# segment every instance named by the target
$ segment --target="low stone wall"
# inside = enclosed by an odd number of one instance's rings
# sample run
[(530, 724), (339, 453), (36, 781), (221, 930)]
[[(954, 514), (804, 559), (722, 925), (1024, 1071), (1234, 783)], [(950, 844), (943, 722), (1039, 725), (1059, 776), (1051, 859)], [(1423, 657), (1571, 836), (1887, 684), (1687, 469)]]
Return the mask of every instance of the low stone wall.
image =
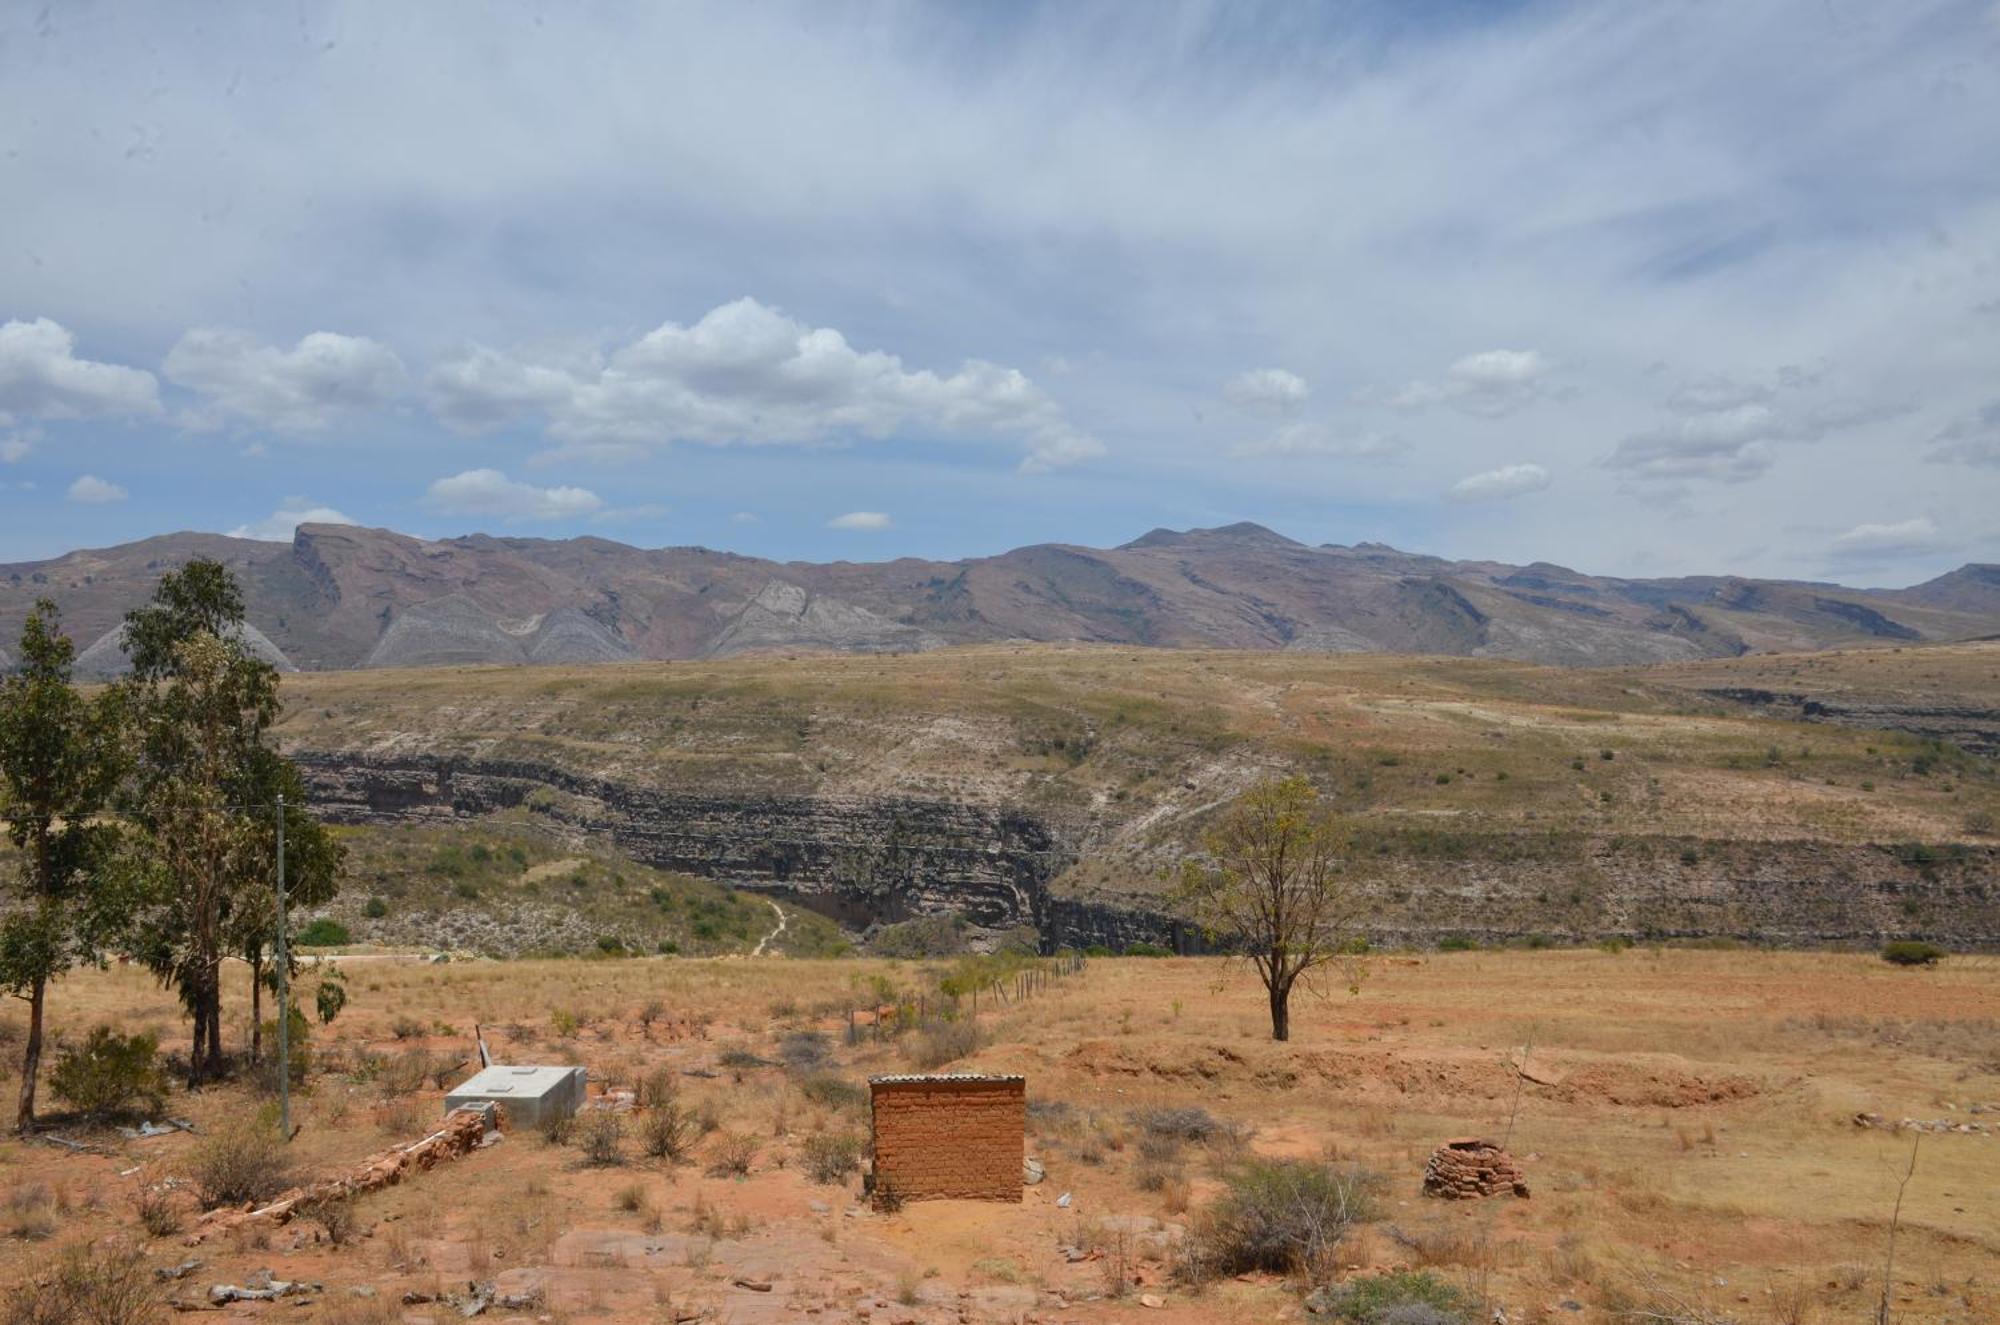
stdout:
[(1025, 1139), (1025, 1080), (1020, 1076), (935, 1075), (878, 1077), (870, 1080), (874, 1151), (872, 1182), (878, 1200), (968, 1199), (1015, 1202), (1022, 1200)]

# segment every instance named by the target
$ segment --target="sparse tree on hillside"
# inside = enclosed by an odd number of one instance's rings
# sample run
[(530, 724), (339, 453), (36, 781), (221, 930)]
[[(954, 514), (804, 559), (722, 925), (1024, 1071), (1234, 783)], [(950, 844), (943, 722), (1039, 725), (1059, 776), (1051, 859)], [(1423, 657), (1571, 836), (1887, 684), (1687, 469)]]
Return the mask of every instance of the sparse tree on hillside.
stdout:
[[(138, 832), (136, 856), (152, 890), (140, 928), (138, 953), (161, 980), (175, 988), (194, 1023), (189, 1085), (197, 1086), (219, 1074), (225, 1062), (220, 1034), (220, 973), (223, 956), (234, 951), (250, 958), (254, 991), (259, 1002), (275, 925), (275, 800), (282, 791), (290, 802), (303, 802), (303, 787), (295, 768), (268, 744), (268, 730), (279, 714), (278, 673), (245, 648), (241, 591), (221, 564), (199, 559), (164, 577), (152, 603), (128, 615), (127, 646), (135, 667), (128, 691), (137, 722), (137, 759), (128, 808)], [(339, 847), (300, 807), (287, 809), (288, 891), (305, 906), (331, 897), (340, 862)]]
[(0, 986), (29, 1003), (29, 1020), (22, 1062), (17, 1127), (23, 1133), (33, 1130), (47, 988), (53, 978), (79, 963), (101, 960), (104, 942), (128, 919), (122, 895), (108, 866), (115, 829), (99, 819), (119, 779), (119, 716), (115, 695), (86, 700), (71, 683), (74, 643), (62, 633), (56, 605), (41, 599), (26, 617), (20, 643), (20, 669), (0, 682), (0, 814), (20, 855), (8, 912), (0, 924)]
[(1360, 911), (1355, 887), (1339, 867), (1347, 836), (1337, 818), (1306, 779), (1295, 777), (1261, 783), (1243, 794), (1203, 837), (1207, 859), (1186, 861), (1176, 896), (1179, 905), (1208, 933), (1252, 962), (1268, 992), (1273, 1040), (1288, 1041), (1290, 996), (1300, 981), (1310, 985), (1327, 967), (1340, 967), (1350, 988), (1356, 988), (1361, 975), (1357, 925)]

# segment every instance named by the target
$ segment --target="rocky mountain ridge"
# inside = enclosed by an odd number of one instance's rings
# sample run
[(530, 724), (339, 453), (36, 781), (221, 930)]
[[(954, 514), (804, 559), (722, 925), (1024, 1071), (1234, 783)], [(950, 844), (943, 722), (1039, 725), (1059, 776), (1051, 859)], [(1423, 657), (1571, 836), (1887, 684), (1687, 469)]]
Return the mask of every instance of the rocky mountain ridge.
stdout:
[(118, 669), (117, 629), (125, 611), (145, 600), (160, 574), (196, 555), (221, 559), (242, 581), (259, 649), (305, 671), (370, 667), (671, 660), (791, 651), (890, 653), (1007, 640), (1318, 652), (1391, 652), (1503, 658), (1560, 665), (1616, 665), (2000, 634), (2000, 567), (1973, 565), (1904, 590), (1719, 576), (1648, 580), (1594, 576), (1556, 565), (1443, 560), (1378, 544), (1308, 546), (1251, 523), (1213, 529), (1155, 530), (1113, 549), (1047, 543), (953, 562), (906, 558), (876, 563), (782, 563), (699, 548), (640, 549), (592, 537), (551, 540), (476, 535), (438, 541), (349, 526), (302, 525), (289, 545), (186, 532), (37, 562), (0, 565), (0, 639), (13, 634), (35, 597), (55, 598), (94, 675)]

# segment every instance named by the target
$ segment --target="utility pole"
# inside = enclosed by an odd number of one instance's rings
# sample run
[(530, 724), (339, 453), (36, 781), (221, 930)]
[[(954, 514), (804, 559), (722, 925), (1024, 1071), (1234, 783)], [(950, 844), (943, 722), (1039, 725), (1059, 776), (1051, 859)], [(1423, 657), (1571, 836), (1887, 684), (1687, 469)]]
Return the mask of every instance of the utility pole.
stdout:
[(285, 856), (285, 798), (281, 792), (277, 798), (277, 821), (276, 838), (277, 860), (277, 932), (275, 946), (277, 980), (278, 1022), (277, 1028), (281, 1135), (287, 1143), (291, 1138), (289, 1099), (289, 1023)]

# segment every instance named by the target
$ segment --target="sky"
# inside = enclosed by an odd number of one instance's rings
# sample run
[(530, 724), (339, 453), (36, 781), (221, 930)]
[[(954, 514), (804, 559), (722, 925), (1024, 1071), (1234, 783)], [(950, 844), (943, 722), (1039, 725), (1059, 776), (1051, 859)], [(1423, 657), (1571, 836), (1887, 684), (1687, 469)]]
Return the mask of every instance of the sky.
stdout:
[(1856, 0), (1757, 3), (891, 4), (453, 4), (0, 5), (0, 562), (192, 529), (284, 540), (302, 518), (444, 535), (588, 536), (815, 560), (974, 556), (1044, 540), (1109, 546), (1153, 529), (1256, 520), (1296, 538), (1644, 576), (1721, 572), (1900, 586), (2000, 552), (2000, 4)]

